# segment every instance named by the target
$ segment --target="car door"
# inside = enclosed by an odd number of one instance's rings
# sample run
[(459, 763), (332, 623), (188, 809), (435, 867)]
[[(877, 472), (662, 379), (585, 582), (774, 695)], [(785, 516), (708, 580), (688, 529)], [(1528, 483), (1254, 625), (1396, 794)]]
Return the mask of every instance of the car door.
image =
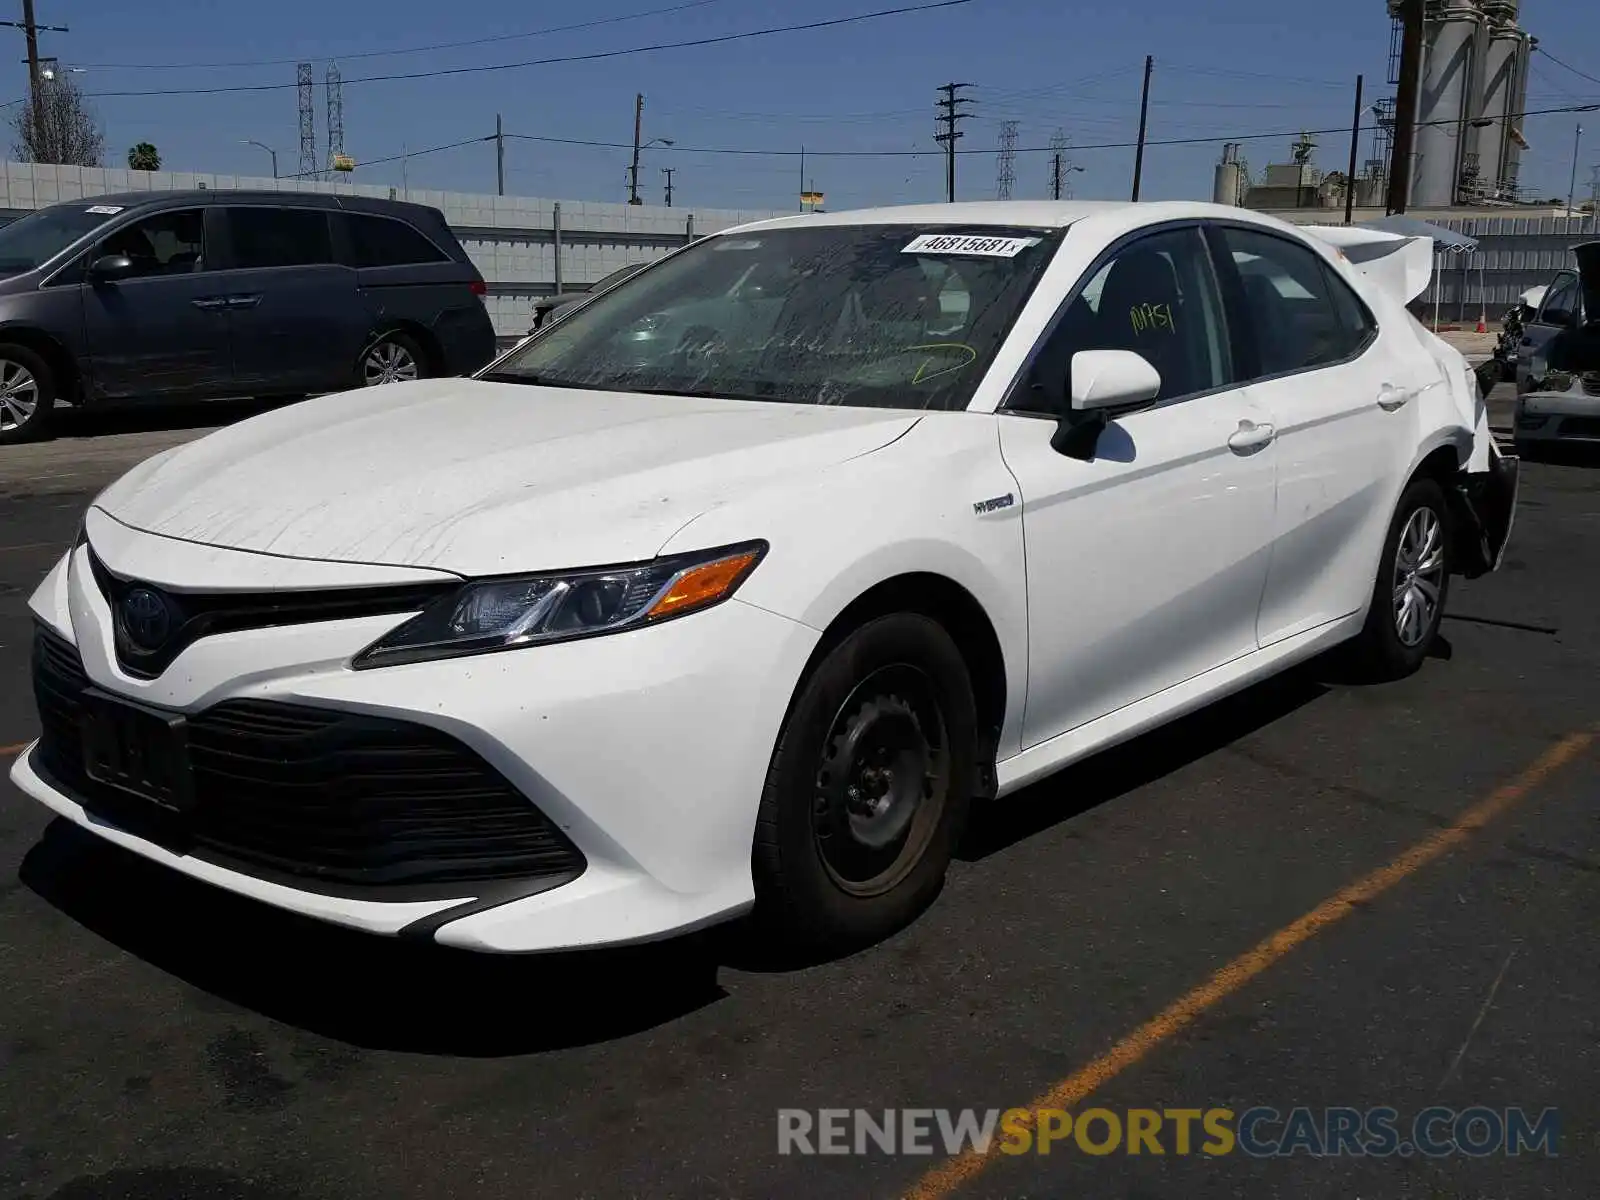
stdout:
[[(1037, 350), (1011, 404), (999, 417), (1000, 446), (1021, 492), (1029, 621), (1029, 683), (1024, 715), (1024, 743), (1034, 745), (1251, 653), (1273, 519), (1275, 449), (1263, 409), (1234, 381), (1233, 353), (1214, 268), (1197, 224), (1151, 230), (1116, 244), (1089, 270)], [(1090, 349), (1132, 349), (1147, 358), (1162, 376), (1158, 399), (1133, 411), (1113, 412), (1087, 461), (1055, 450), (1051, 442), (1068, 395), (1072, 355)]]
[(236, 385), (251, 394), (294, 394), (352, 386), (358, 359), (371, 324), (368, 304), (358, 294), (355, 269), (336, 262), (326, 208), (229, 204), (223, 207), (229, 248), (226, 282)]
[(110, 279), (86, 271), (83, 287), (84, 332), (94, 393), (112, 399), (145, 396), (193, 397), (226, 394), (232, 382), (229, 328), (221, 273), (214, 269), (215, 226), (208, 226), (206, 208), (199, 206), (164, 211), (137, 219), (110, 232), (83, 258), (86, 267), (105, 255), (126, 255), (133, 269)]
[(1548, 288), (1537, 312), (1525, 325), (1518, 347), (1516, 371), (1518, 394), (1544, 389), (1550, 369), (1549, 358), (1552, 343), (1576, 326), (1581, 298), (1580, 278), (1578, 272), (1564, 271), (1557, 275)]
[(1408, 330), (1384, 330), (1358, 295), (1314, 248), (1284, 233), (1219, 222), (1209, 228), (1237, 329), (1243, 333), (1241, 356), (1250, 393), (1277, 431), (1277, 498), (1271, 562), (1261, 604), (1258, 635), (1263, 648), (1361, 610), (1372, 593), (1374, 554), (1382, 542), (1402, 478), (1410, 465), (1416, 444), (1413, 420), (1422, 391), (1441, 382), (1436, 365)]

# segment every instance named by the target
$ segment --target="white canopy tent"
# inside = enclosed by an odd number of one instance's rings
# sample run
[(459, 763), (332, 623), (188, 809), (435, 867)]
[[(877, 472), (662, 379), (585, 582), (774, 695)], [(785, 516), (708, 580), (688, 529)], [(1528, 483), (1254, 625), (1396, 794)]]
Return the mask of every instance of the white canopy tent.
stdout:
[[(1360, 223), (1365, 227), (1410, 237), (1431, 239), (1434, 245), (1433, 300), (1433, 327), (1438, 330), (1441, 301), (1441, 283), (1444, 265), (1452, 258), (1460, 259), (1464, 277), (1470, 265), (1468, 256), (1476, 254), (1479, 244), (1477, 239), (1431, 223), (1402, 215), (1392, 215)], [(1483, 266), (1480, 260), (1480, 325), (1486, 324), (1486, 286)], [(1463, 303), (1465, 299), (1465, 286), (1463, 286)]]

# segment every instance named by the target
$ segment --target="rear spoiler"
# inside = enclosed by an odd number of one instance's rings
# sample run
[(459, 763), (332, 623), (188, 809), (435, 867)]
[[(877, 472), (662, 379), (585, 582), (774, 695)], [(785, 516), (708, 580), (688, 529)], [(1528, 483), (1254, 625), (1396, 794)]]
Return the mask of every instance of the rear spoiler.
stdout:
[(1404, 236), (1384, 231), (1352, 226), (1311, 226), (1300, 226), (1302, 231), (1334, 247), (1355, 269), (1403, 304), (1408, 304), (1426, 292), (1434, 274), (1434, 247), (1432, 238)]

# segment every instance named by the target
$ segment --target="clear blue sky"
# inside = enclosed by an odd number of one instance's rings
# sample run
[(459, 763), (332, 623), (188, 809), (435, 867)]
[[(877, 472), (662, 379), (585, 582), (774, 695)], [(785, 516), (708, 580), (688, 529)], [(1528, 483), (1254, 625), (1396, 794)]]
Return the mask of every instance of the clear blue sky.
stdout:
[[(936, 86), (949, 80), (972, 82), (972, 104), (957, 178), (961, 198), (993, 197), (1000, 121), (1019, 121), (1019, 149), (1047, 146), (1058, 128), (1079, 148), (1134, 139), (1143, 57), (1156, 56), (1150, 138), (1215, 137), (1211, 145), (1151, 148), (1146, 161), (1146, 198), (1208, 197), (1220, 142), (1251, 133), (1349, 126), (1355, 75), (1366, 73), (1369, 99), (1385, 93), (1390, 26), (1382, 0), (1146, 0), (1142, 3), (1060, 0), (975, 0), (961, 7), (716, 46), (442, 78), (345, 84), (345, 147), (360, 163), (492, 132), (499, 112), (508, 132), (630, 143), (635, 92), (645, 93), (644, 136), (673, 138), (679, 146), (788, 151), (788, 157), (733, 156), (651, 148), (640, 172), (645, 198), (659, 203), (665, 166), (674, 167), (678, 206), (793, 209), (800, 185), (799, 147), (808, 147), (806, 174), (834, 208), (943, 198), (943, 165), (932, 136)], [(325, 153), (322, 72), (333, 58), (347, 77), (515, 61), (697, 38), (893, 7), (916, 0), (821, 0), (801, 7), (762, 0), (707, 0), (678, 12), (483, 45), (389, 57), (355, 55), (619, 17), (668, 6), (675, 0), (600, 0), (584, 5), (532, 5), (504, 0), (278, 0), (266, 5), (230, 0), (37, 0), (39, 22), (72, 29), (42, 36), (42, 52), (86, 69), (77, 80), (92, 93), (293, 82), (296, 57), (316, 62), (318, 150)], [(299, 169), (295, 91), (290, 89), (246, 94), (97, 99), (113, 165), (136, 140), (154, 141), (170, 169), (268, 173), (267, 155), (240, 142), (251, 137), (275, 146), (283, 174)], [(510, 141), (507, 148), (507, 192), (559, 198), (623, 200), (628, 150)], [(1600, 158), (1600, 113), (1532, 118), (1523, 178), (1545, 195), (1566, 196), (1576, 124), (1585, 123), (1579, 190)], [(1523, 24), (1563, 61), (1600, 78), (1600, 4), (1578, 0), (1524, 0)], [(493, 192), (492, 143), (409, 160), (410, 186)], [(1132, 177), (1130, 149), (1077, 149), (1073, 187), (1080, 198), (1124, 197)], [(1600, 86), (1536, 55), (1529, 108), (1600, 101)], [(1022, 152), (1016, 157), (1016, 196), (1047, 195), (1048, 154)], [(1244, 143), (1252, 168), (1287, 159), (1289, 135)], [(0, 30), (12, 43), (11, 96), (26, 91), (21, 31)], [(1318, 165), (1342, 170), (1348, 135), (1321, 137)], [(360, 168), (361, 182), (400, 183), (399, 162)], [(823, 150), (916, 150), (899, 158), (829, 158)], [(290, 60), (276, 66), (219, 65), (266, 59)], [(177, 69), (133, 69), (125, 64), (175, 64)]]

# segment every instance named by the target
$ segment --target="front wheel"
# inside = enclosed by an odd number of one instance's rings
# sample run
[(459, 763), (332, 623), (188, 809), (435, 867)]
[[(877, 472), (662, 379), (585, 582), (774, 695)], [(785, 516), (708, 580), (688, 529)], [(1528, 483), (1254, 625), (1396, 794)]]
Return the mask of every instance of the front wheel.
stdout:
[(772, 757), (760, 807), (753, 853), (758, 918), (795, 942), (818, 950), (841, 950), (875, 941), (910, 923), (938, 894), (962, 829), (976, 777), (976, 717), (973, 690), (963, 658), (942, 625), (923, 615), (903, 613), (876, 618), (851, 633), (824, 657), (800, 686)]
[(413, 381), (426, 376), (426, 358), (416, 340), (404, 333), (396, 331), (384, 334), (369, 345), (361, 355), (357, 373), (359, 386), (376, 386), (389, 383)]
[(1442, 486), (1431, 478), (1416, 478), (1407, 486), (1393, 516), (1384, 545), (1367, 620), (1353, 647), (1364, 673), (1375, 680), (1395, 680), (1416, 672), (1434, 645), (1443, 615), (1450, 579), (1448, 507)]

